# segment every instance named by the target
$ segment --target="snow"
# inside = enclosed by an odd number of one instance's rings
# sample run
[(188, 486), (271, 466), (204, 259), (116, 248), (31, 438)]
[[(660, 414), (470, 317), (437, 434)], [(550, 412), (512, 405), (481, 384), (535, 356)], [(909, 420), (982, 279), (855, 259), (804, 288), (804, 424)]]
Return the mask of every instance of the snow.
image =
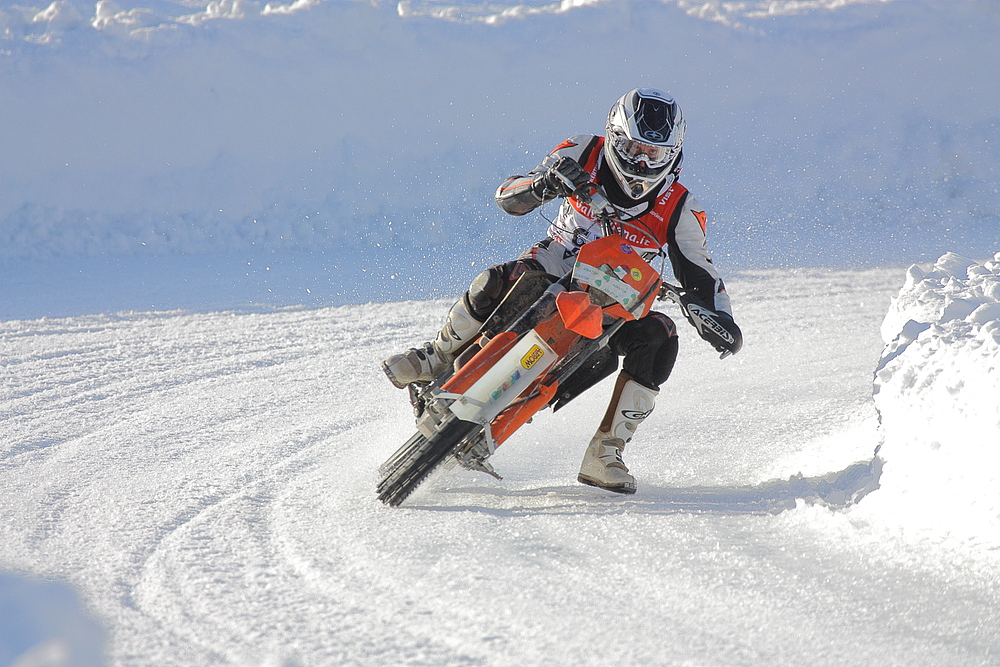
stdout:
[[(998, 488), (1000, 463), (1000, 308), (1000, 253), (983, 264), (949, 253), (941, 257), (927, 273), (915, 265), (908, 270), (904, 286), (890, 308), (882, 325), (882, 337), (888, 344), (875, 374), (875, 401), (880, 411), (885, 437), (880, 453), (888, 460), (877, 505), (909, 531), (953, 544), (953, 548), (967, 549), (970, 545), (993, 550), (1000, 548), (1000, 499), (992, 490)], [(919, 492), (937, 487), (936, 493)]]
[[(17, 3), (0, 6), (0, 90), (16, 103), (0, 112), (0, 261), (131, 256), (321, 254), (317, 264), (355, 257), (393, 299), (424, 298), (424, 294), (389, 279), (387, 266), (415, 251), (443, 264), (455, 249), (480, 262), (521, 249), (527, 232), (495, 207), (490, 198), (498, 180), (529, 168), (568, 134), (602, 131), (610, 103), (633, 85), (658, 85), (677, 96), (689, 120), (685, 182), (708, 207), (716, 224), (712, 247), (730, 268), (818, 266), (870, 267), (932, 261), (947, 251), (988, 258), (1000, 240), (995, 222), (1000, 210), (999, 54), (993, 44), (1000, 20), (994, 4), (977, 0), (762, 2), (494, 2), (292, 2), (131, 0), (127, 2), (60, 0), (47, 6)], [(335, 277), (328, 293), (340, 303), (353, 303)], [(649, 35), (657, 35), (663, 49), (644, 55)], [(465, 276), (448, 275), (452, 292)]]
[[(631, 2), (254, 2), (247, 0), (56, 1), (45, 6), (0, 3), (0, 508), (0, 663), (21, 665), (632, 664), (697, 665), (984, 665), (1000, 652), (1000, 500), (996, 492), (1000, 436), (1000, 224), (997, 9), (985, 1)], [(710, 243), (747, 341), (739, 355), (722, 361), (679, 317), (681, 354), (654, 412), (624, 455), (640, 484), (636, 496), (621, 497), (575, 483), (579, 461), (606, 403), (609, 383), (523, 428), (492, 459), (503, 481), (457, 469), (434, 476), (397, 510), (375, 500), (376, 469), (414, 430), (408, 406), (377, 369), (381, 358), (433, 336), (454, 295), (488, 263), (509, 257), (544, 232), (544, 219), (505, 217), (490, 201), (498, 179), (527, 168), (567, 134), (601, 130), (609, 102), (633, 85), (658, 85), (678, 96), (690, 124), (685, 182), (709, 209)], [(663, 38), (655, 57), (641, 57), (652, 34)]]
[[(493, 460), (504, 481), (455, 469), (426, 482), (403, 508), (389, 511), (374, 499), (375, 468), (413, 431), (405, 398), (379, 377), (379, 359), (434, 332), (449, 303), (440, 301), (252, 312), (145, 312), (2, 322), (4, 418), (0, 558), (10, 571), (69, 582), (107, 629), (110, 664), (599, 664), (614, 660), (644, 664), (983, 664), (997, 648), (996, 505), (986, 452), (997, 443), (995, 393), (974, 384), (955, 408), (994, 417), (972, 437), (961, 433), (926, 455), (899, 431), (899, 424), (927, 431), (963, 423), (946, 409), (926, 410), (940, 392), (892, 380), (924, 372), (925, 355), (898, 354), (879, 372), (881, 431), (870, 382), (883, 345), (878, 330), (885, 312), (907, 314), (903, 271), (798, 269), (754, 272), (734, 278), (730, 287), (748, 340), (742, 353), (724, 362), (685, 325), (680, 359), (654, 413), (626, 454), (641, 486), (635, 497), (615, 496), (575, 483), (576, 468), (610, 387), (605, 385), (554, 415), (546, 412), (499, 450)], [(942, 363), (943, 376), (983, 363), (985, 347), (956, 345)]]

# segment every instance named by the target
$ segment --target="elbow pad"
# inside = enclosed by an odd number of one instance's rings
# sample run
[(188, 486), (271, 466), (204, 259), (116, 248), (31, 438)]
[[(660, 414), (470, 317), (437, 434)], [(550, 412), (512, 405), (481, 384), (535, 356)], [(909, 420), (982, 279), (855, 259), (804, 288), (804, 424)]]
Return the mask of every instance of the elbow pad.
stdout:
[(498, 188), (495, 194), (495, 201), (506, 213), (517, 216), (523, 215), (543, 204), (551, 198), (545, 199), (544, 194), (545, 190), (543, 173), (533, 175), (512, 177), (503, 182)]

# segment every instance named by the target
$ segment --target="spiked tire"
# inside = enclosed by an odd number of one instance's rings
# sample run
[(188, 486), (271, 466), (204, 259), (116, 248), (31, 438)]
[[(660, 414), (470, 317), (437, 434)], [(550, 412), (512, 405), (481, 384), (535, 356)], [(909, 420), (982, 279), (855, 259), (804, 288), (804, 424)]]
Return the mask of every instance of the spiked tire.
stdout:
[(399, 506), (427, 477), (434, 469), (464, 441), (483, 427), (473, 422), (464, 421), (452, 416), (441, 424), (438, 431), (428, 439), (419, 434), (415, 435), (380, 468), (381, 479), (377, 487), (379, 501), (393, 507)]
[(416, 451), (421, 448), (426, 446), (427, 438), (423, 436), (420, 432), (417, 432), (401, 447), (388, 459), (379, 467), (379, 475), (381, 480), (385, 480), (397, 470)]

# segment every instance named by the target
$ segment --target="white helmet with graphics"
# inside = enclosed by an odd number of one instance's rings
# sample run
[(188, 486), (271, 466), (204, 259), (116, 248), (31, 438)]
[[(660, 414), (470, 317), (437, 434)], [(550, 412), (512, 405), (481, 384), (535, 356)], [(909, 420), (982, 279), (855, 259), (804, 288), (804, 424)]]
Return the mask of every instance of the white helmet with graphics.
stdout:
[(657, 188), (669, 179), (675, 181), (682, 159), (682, 147), (686, 126), (680, 107), (671, 95), (652, 88), (637, 88), (623, 95), (613, 106), (608, 116), (604, 149), (605, 157), (622, 189), (634, 199), (639, 199)]

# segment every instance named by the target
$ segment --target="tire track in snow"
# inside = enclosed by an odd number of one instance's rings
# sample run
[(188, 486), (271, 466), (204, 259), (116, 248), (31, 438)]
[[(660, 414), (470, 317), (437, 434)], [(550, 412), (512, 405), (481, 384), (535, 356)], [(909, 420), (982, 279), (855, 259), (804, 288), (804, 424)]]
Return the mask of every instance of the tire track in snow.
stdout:
[[(72, 580), (112, 630), (112, 657), (120, 664), (518, 664), (607, 662), (745, 664), (972, 664), (997, 644), (987, 633), (995, 623), (995, 583), (927, 567), (933, 555), (871, 550), (872, 535), (845, 514), (804, 506), (778, 515), (683, 507), (694, 493), (699, 502), (801, 471), (810, 477), (843, 469), (856, 445), (853, 421), (871, 386), (866, 340), (855, 332), (875, 329), (884, 309), (870, 300), (895, 288), (891, 274), (796, 272), (732, 282), (739, 315), (754, 343), (727, 365), (685, 337), (681, 362), (654, 418), (628, 455), (640, 478), (640, 496), (633, 502), (575, 488), (575, 468), (607, 393), (599, 391), (556, 415), (544, 415), (496, 454), (506, 479), (499, 483), (460, 471), (431, 481), (397, 512), (379, 506), (373, 494), (376, 467), (413, 429), (403, 395), (387, 387), (376, 361), (434, 332), (447, 305), (442, 303), (281, 312), (266, 315), (176, 314), (163, 318), (159, 341), (112, 322), (102, 334), (55, 332), (41, 352), (105, 349), (118, 333), (134, 358), (131, 369), (114, 357), (75, 369), (67, 354), (33, 358), (4, 370), (17, 392), (0, 397), (2, 422), (32, 429), (3, 440), (2, 451), (48, 438), (48, 447), (0, 462), (2, 534), (0, 557), (9, 567)], [(60, 410), (41, 403), (32, 423), (20, 392), (40, 389)], [(28, 360), (33, 342), (21, 323), (13, 352)]]

